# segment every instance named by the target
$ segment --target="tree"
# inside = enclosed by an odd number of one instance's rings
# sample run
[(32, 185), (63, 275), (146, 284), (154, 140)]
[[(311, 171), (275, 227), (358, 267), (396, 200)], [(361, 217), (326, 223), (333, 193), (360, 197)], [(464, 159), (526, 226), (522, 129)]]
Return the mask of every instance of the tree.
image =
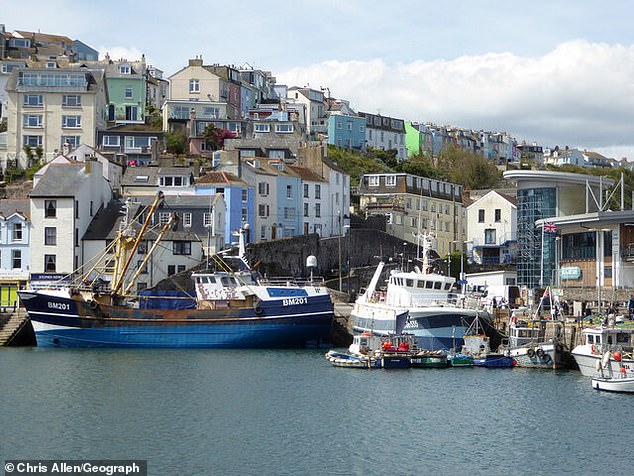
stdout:
[(223, 148), (224, 144), (224, 140), (228, 138), (235, 138), (236, 134), (228, 130), (219, 128), (212, 124), (209, 124), (205, 129), (203, 136), (203, 140), (209, 151), (210, 150), (218, 150)]
[(174, 154), (184, 154), (187, 150), (187, 137), (183, 132), (177, 131), (175, 132), (168, 132), (166, 135), (166, 141), (167, 151)]
[(454, 144), (450, 144), (442, 150), (438, 157), (437, 166), (440, 171), (446, 175), (448, 180), (452, 182), (462, 184), (467, 190), (490, 188), (494, 186), (501, 176), (495, 164), (479, 154), (472, 152), (466, 151)]

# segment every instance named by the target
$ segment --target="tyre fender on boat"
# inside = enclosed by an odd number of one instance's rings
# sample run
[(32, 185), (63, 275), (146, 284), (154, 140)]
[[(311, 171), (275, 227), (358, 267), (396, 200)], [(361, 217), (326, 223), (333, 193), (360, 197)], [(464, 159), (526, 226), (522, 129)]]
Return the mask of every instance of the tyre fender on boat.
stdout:
[(540, 347), (539, 347), (536, 352), (537, 357), (542, 358), (544, 358), (544, 350)]
[(263, 309), (262, 304), (260, 300), (258, 300), (255, 305), (254, 308), (255, 314), (259, 316), (262, 315), (263, 311)]
[(91, 310), (95, 310), (99, 307), (99, 303), (97, 301), (93, 300), (89, 300), (88, 302), (88, 306)]
[(532, 358), (533, 357), (535, 356), (535, 350), (532, 348), (528, 348), (527, 353), (528, 356)]

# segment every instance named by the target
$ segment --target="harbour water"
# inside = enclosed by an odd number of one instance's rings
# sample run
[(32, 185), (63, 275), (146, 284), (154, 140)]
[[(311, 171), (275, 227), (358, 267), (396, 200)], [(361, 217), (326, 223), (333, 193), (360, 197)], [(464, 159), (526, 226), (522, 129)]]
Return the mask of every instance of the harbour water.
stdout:
[(386, 474), (413, 475), (631, 474), (630, 439), (633, 396), (596, 392), (579, 372), (472, 368), (385, 370), (340, 369), (332, 367), (318, 350), (193, 350), (189, 351), (119, 350), (64, 350), (29, 348), (0, 348), (0, 459), (147, 459), (148, 474), (183, 475), (353, 475)]

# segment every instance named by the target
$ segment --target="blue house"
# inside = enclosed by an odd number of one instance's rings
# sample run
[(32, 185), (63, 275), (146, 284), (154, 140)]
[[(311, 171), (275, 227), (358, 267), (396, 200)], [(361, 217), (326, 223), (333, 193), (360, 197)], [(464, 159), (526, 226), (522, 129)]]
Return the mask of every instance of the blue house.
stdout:
[[(232, 241), (232, 233), (240, 228), (245, 224), (249, 224), (252, 228), (255, 223), (255, 188), (233, 174), (228, 172), (209, 172), (197, 179), (194, 186), (196, 195), (209, 195), (213, 196), (218, 193), (223, 194), (226, 203), (225, 242), (229, 246)], [(253, 232), (250, 228), (247, 235), (248, 242), (252, 242), (253, 236)]]
[(16, 290), (24, 287), (29, 279), (30, 257), (30, 201), (26, 199), (20, 200), (13, 200), (1, 199), (0, 204), (0, 308), (13, 305), (17, 298)]
[(357, 116), (342, 114), (330, 114), (328, 121), (328, 144), (335, 145), (341, 147), (346, 147), (361, 150), (365, 150), (366, 139), (365, 130), (366, 118)]

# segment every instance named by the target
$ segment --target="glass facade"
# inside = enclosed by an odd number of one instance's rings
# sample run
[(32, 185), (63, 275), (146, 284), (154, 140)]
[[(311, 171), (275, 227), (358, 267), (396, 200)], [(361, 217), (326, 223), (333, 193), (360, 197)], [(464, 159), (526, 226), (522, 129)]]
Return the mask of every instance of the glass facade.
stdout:
[(537, 188), (521, 189), (517, 191), (518, 205), (517, 227), (518, 253), (517, 269), (518, 285), (533, 288), (550, 285), (553, 280), (556, 267), (555, 258), (556, 233), (544, 233), (543, 254), (543, 271), (541, 267), (542, 259), (542, 230), (535, 225), (536, 221), (556, 216), (557, 193), (554, 187), (550, 188)]

